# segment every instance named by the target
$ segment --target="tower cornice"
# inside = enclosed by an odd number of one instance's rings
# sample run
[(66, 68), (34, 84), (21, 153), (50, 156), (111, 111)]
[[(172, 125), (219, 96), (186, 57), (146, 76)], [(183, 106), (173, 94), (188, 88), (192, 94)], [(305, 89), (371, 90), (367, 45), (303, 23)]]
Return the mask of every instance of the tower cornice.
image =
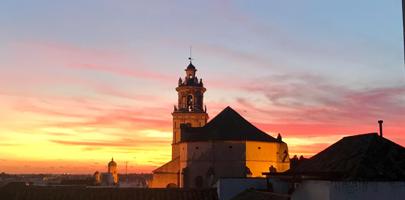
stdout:
[(186, 91), (187, 90), (195, 92), (196, 91), (200, 91), (205, 92), (206, 90), (206, 88), (201, 86), (194, 86), (182, 85), (177, 87), (176, 86), (176, 91), (178, 92), (182, 91)]

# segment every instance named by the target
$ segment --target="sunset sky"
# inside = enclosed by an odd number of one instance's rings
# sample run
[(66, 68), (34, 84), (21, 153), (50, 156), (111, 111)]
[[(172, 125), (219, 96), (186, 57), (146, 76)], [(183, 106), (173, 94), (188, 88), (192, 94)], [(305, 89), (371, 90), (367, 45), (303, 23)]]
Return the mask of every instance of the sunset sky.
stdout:
[(62, 1), (46, 0), (1, 0), (0, 5), (0, 172), (15, 173), (92, 173), (97, 170), (104, 171), (109, 160), (114, 157), (122, 173), (127, 160), (129, 172), (149, 172), (171, 159), (172, 115), (173, 106), (177, 101), (176, 87), (179, 77), (184, 77), (191, 44), (198, 77), (203, 79), (206, 88), (205, 101), (211, 118), (229, 105), (258, 127), (273, 136), (280, 133), (288, 144), (291, 155), (311, 156), (344, 136), (378, 131), (377, 119), (384, 119), (384, 137), (405, 146), (405, 74), (403, 54), (401, 0), (332, 0), (193, 1), (165, 1), (93, 0)]

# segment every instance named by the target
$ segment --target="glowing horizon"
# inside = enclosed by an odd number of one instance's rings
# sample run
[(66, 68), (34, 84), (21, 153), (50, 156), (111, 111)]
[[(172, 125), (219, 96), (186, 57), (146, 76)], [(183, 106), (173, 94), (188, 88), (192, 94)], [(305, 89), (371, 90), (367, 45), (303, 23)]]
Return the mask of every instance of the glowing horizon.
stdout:
[(188, 63), (189, 46), (193, 45), (193, 54), (198, 78), (202, 78), (207, 91), (203, 97), (211, 119), (227, 106), (231, 106), (250, 122), (274, 137), (280, 132), (289, 147), (290, 156), (297, 155), (311, 156), (345, 136), (379, 131), (377, 120), (384, 119), (384, 137), (405, 146), (405, 73), (403, 62), (401, 2), (387, 2), (351, 1), (325, 2), (321, 0), (311, 0), (303, 2), (278, 2), (258, 1), (253, 4), (244, 1), (164, 2), (159, 3), (126, 1), (115, 3), (109, 1), (63, 2), (58, 3), (48, 0), (20, 3), (6, 0), (0, 3), (0, 21), (3, 27), (0, 36), (0, 172), (13, 173), (91, 173), (105, 170), (112, 156), (122, 174), (128, 161), (128, 172), (149, 172), (171, 159), (172, 120), (171, 113), (177, 100), (175, 88), (179, 77), (184, 77), (184, 70)]

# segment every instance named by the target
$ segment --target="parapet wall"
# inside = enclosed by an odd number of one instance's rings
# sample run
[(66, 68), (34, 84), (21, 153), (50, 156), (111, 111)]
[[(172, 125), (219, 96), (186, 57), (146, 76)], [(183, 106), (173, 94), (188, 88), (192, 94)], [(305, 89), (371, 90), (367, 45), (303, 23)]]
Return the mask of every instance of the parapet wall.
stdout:
[(218, 200), (217, 196), (216, 189), (206, 189), (202, 190), (192, 189), (154, 189), (126, 188), (90, 187), (68, 186), (5, 186), (0, 189), (0, 199), (3, 200), (135, 200), (151, 200), (149, 199), (158, 200), (185, 200), (189, 199), (198, 200)]

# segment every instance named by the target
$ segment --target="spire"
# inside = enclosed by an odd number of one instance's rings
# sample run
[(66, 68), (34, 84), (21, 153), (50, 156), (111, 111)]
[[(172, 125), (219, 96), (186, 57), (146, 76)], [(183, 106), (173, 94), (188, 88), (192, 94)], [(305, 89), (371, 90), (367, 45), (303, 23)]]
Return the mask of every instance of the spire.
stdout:
[(193, 70), (195, 74), (195, 71), (197, 71), (193, 64), (192, 63), (193, 58), (192, 57), (192, 46), (190, 46), (190, 53), (188, 58), (189, 62), (189, 64), (187, 68), (186, 67), (186, 71), (189, 70)]
[(188, 59), (189, 59), (190, 64), (192, 64), (192, 46), (190, 46), (190, 54)]
[(195, 67), (192, 63), (191, 51), (191, 47), (190, 50), (190, 57), (188, 58), (189, 60), (189, 64), (185, 70), (186, 72), (186, 80), (189, 79), (193, 80), (194, 82), (193, 78), (194, 80), (196, 72), (197, 71)]

